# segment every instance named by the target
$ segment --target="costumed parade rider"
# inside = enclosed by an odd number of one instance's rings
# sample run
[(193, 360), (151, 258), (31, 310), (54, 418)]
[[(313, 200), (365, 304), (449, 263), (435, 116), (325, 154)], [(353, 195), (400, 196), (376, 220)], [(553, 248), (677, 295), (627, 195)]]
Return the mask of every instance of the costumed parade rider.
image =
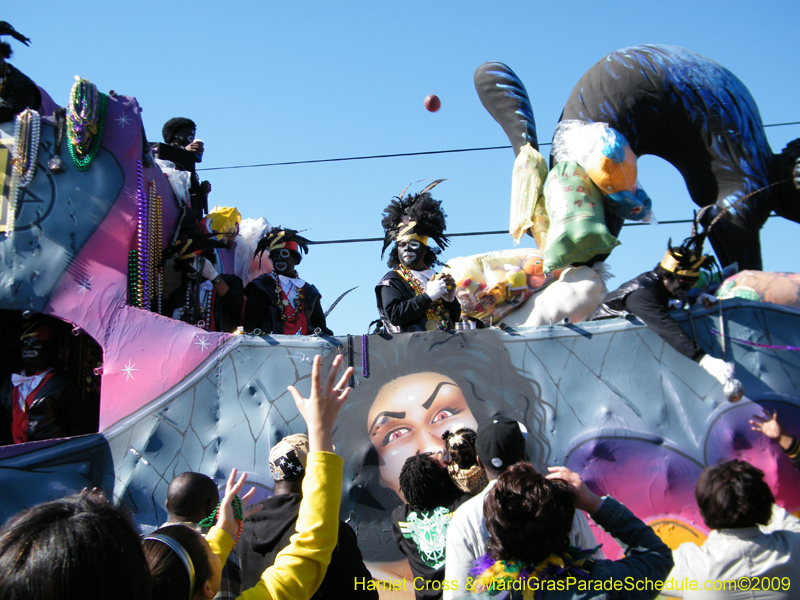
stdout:
[[(0, 42), (0, 122), (12, 121), (18, 114), (27, 108), (38, 110), (42, 102), (40, 90), (33, 81), (7, 61), (12, 55), (11, 45), (6, 42)], [(18, 32), (8, 23), (0, 20), (0, 36), (11, 36), (27, 46), (30, 40)]]
[(213, 234), (193, 239), (180, 239), (163, 252), (164, 260), (174, 257), (174, 268), (180, 275), (180, 285), (168, 296), (161, 313), (210, 331), (233, 333), (241, 325), (244, 306), (244, 284), (239, 276), (231, 274), (219, 274), (215, 268), (216, 258), (214, 248), (227, 248), (226, 244), (213, 238)]
[(55, 366), (56, 354), (56, 337), (53, 328), (42, 319), (36, 319), (27, 324), (20, 338), (21, 344), (22, 371), (11, 375), (3, 384), (0, 390), (0, 444), (22, 443), (92, 433), (96, 428), (86, 405), (82, 402), (78, 391), (66, 374)]
[(177, 152), (163, 149), (160, 145), (156, 147), (156, 154), (160, 158), (172, 161), (175, 165), (176, 169), (191, 172), (191, 182), (189, 190), (191, 207), (202, 215), (208, 211), (208, 197), (212, 188), (210, 182), (206, 181), (201, 182), (195, 170), (196, 163), (202, 162), (204, 150), (204, 141), (195, 138), (196, 132), (196, 124), (190, 119), (182, 117), (176, 117), (167, 121), (162, 128), (162, 134), (165, 144), (174, 148), (181, 149)]
[[(736, 402), (742, 395), (741, 382), (734, 378), (734, 364), (709, 355), (682, 329), (670, 314), (670, 300), (681, 299), (697, 284), (700, 274), (700, 269), (714, 264), (714, 257), (702, 254), (704, 238), (707, 232), (686, 239), (681, 246), (673, 249), (670, 239), (664, 259), (651, 271), (642, 274), (624, 284), (606, 296), (603, 302), (591, 316), (590, 320), (622, 316), (631, 313), (641, 319), (651, 329), (678, 352), (695, 361), (722, 384), (727, 399)], [(707, 306), (714, 298), (704, 294), (702, 298)]]
[[(387, 332), (394, 333), (444, 329), (452, 329), (461, 316), (461, 306), (455, 295), (457, 282), (448, 274), (438, 276), (432, 268), (441, 252), (449, 243), (445, 234), (446, 216), (441, 207), (441, 202), (431, 197), (430, 190), (444, 180), (436, 180), (419, 193), (404, 198), (406, 189), (384, 209), (382, 223), (385, 233), (382, 257), (387, 247), (394, 241), (387, 264), (393, 269), (385, 275), (375, 288), (378, 311)], [(436, 243), (438, 248), (429, 248), (430, 238)]]
[(318, 333), (333, 335), (332, 331), (327, 327), (325, 314), (321, 305), (321, 295), (315, 286), (299, 278), (296, 267), (302, 260), (301, 252), (307, 255), (309, 241), (298, 234), (296, 230), (273, 227), (257, 244), (255, 256), (260, 258), (266, 251), (273, 264), (273, 272), (261, 275), (249, 283), (246, 289), (247, 300), (245, 309), (244, 330), (251, 333), (257, 329), (266, 334), (307, 335)]

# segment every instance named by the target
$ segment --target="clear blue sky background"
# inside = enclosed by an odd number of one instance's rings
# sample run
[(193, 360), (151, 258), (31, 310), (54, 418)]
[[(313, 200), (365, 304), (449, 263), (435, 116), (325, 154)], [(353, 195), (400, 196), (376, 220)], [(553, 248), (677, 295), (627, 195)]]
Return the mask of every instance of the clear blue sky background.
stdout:
[[(174, 115), (193, 118), (207, 147), (203, 166), (208, 167), (506, 145), (507, 137), (481, 105), (473, 86), (473, 71), (486, 60), (506, 62), (521, 77), (531, 95), (540, 142), (549, 142), (564, 104), (579, 76), (611, 50), (642, 43), (672, 44), (692, 49), (726, 66), (744, 82), (755, 98), (765, 124), (800, 121), (800, 74), (797, 66), (800, 1), (776, 0), (761, 3), (709, 0), (570, 2), (302, 2), (116, 2), (46, 0), (42, 2), (5, 2), (0, 16), (33, 40), (29, 49), (12, 40), (13, 62), (64, 106), (75, 74), (89, 79), (101, 89), (138, 97), (149, 140), (160, 140), (161, 125)], [(308, 237), (318, 240), (382, 236), (381, 211), (408, 183), (425, 178), (448, 178), (434, 193), (445, 205), (450, 233), (507, 229), (513, 151), (508, 149), (441, 155), (205, 172), (213, 187), (210, 204), (236, 205), (245, 217), (265, 216), (270, 222), (308, 231)], [(359, 285), (328, 317), (336, 334), (363, 333), (376, 314), (373, 287), (386, 270), (378, 242), (314, 247), (298, 271), (321, 290), (325, 308), (345, 289)], [(678, 241), (689, 235), (688, 224), (623, 228), (619, 246), (607, 261), (617, 276), (608, 283), (611, 289), (653, 266), (662, 256), (669, 236)], [(694, 206), (677, 171), (659, 158), (640, 158), (640, 181), (653, 199), (658, 220), (689, 219)], [(775, 218), (761, 231), (765, 270), (796, 271), (799, 225)], [(513, 246), (509, 235), (454, 239), (443, 259)], [(800, 135), (800, 125), (766, 129), (774, 152)], [(434, 93), (443, 101), (439, 113), (428, 113), (423, 106), (424, 96)]]

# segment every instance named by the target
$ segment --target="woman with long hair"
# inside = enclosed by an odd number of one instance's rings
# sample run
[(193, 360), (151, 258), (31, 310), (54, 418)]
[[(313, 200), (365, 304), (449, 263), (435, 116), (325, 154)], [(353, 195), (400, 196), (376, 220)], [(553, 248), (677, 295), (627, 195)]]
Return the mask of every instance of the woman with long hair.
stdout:
[[(527, 430), (526, 451), (530, 460), (540, 467), (547, 464), (551, 449), (547, 434), (547, 423), (554, 410), (541, 396), (541, 386), (515, 367), (500, 337), (506, 333), (486, 330), (373, 336), (369, 336), (367, 357), (360, 357), (370, 377), (359, 377), (335, 435), (336, 447), (346, 459), (342, 512), (359, 535), (359, 544), (366, 559), (383, 563), (403, 560), (391, 539), (390, 513), (403, 502), (399, 484), (399, 473), (406, 459), (417, 453), (429, 452), (443, 463), (444, 444), (442, 434), (460, 424), (472, 429), (495, 413), (500, 413), (523, 424)], [(369, 566), (374, 575), (381, 568)]]

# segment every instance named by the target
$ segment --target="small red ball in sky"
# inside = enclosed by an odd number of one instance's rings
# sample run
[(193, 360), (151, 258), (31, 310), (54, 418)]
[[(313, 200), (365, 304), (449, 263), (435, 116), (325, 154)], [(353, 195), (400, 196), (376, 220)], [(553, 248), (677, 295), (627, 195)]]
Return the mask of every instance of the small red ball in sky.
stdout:
[(426, 97), (424, 101), (424, 105), (427, 110), (431, 112), (437, 112), (441, 106), (441, 102), (438, 96), (433, 94)]

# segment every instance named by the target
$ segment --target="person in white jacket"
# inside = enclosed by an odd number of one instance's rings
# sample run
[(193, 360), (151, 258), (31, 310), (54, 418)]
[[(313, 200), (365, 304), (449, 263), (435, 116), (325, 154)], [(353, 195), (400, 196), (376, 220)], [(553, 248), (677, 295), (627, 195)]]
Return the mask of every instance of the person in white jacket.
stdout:
[(704, 469), (696, 485), (696, 497), (704, 522), (712, 530), (702, 547), (688, 541), (673, 551), (674, 565), (662, 594), (687, 599), (715, 600), (720, 599), (784, 600), (798, 597), (800, 582), (800, 534), (800, 521), (777, 505), (771, 490), (764, 480), (764, 473), (749, 463), (739, 460), (732, 460)]

